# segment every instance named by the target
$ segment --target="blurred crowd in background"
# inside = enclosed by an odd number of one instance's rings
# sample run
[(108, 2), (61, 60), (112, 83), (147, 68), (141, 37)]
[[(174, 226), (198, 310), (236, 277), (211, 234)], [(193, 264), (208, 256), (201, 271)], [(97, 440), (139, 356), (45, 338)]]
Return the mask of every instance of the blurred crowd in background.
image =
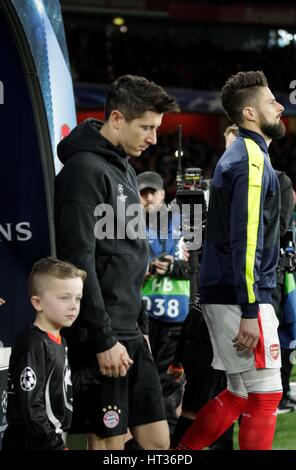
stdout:
[[(65, 11), (64, 16), (66, 35), (73, 78), (76, 83), (96, 83), (109, 85), (117, 76), (128, 73), (146, 76), (163, 86), (206, 91), (218, 91), (229, 76), (241, 70), (263, 70), (267, 77), (271, 88), (276, 93), (289, 93), (290, 82), (296, 79), (296, 27), (291, 25), (285, 29), (279, 26), (248, 24), (220, 24), (174, 21), (166, 21), (162, 18), (136, 17), (130, 16), (125, 19), (123, 24), (114, 25), (114, 14), (80, 14)], [(168, 201), (174, 197), (175, 191), (177, 135), (173, 134), (160, 134), (158, 146), (147, 149), (140, 159), (132, 162), (137, 173), (147, 170), (155, 171), (163, 175)], [(183, 167), (202, 167), (204, 178), (210, 178), (217, 160), (223, 151), (223, 138), (218, 146), (198, 133), (183, 138)], [(289, 133), (284, 139), (271, 143), (270, 156), (275, 168), (286, 172), (291, 178), (296, 189), (296, 135)]]
[[(162, 175), (166, 190), (166, 198), (168, 203), (175, 197), (176, 186), (177, 159), (175, 153), (178, 146), (178, 137), (176, 132), (171, 134), (160, 134), (158, 141), (158, 145), (154, 147), (152, 146), (143, 153), (140, 159), (132, 159), (131, 162), (137, 173), (144, 171), (155, 171)], [(217, 151), (210, 143), (197, 137), (195, 134), (187, 138), (184, 138), (183, 151), (183, 168), (194, 167), (198, 167), (202, 169), (202, 174), (205, 179), (211, 178), (217, 161), (224, 151), (222, 147)], [(279, 170), (284, 171), (291, 177), (293, 184), (295, 190), (296, 186), (296, 135), (292, 134), (288, 134), (281, 140), (275, 141), (271, 144), (269, 154), (274, 167)]]

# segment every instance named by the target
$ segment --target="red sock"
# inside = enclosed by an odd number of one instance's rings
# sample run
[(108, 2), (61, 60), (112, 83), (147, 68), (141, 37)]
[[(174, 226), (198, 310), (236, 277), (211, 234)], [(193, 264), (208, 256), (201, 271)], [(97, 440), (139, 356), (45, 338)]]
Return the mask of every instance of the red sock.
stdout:
[(239, 432), (239, 444), (241, 450), (271, 450), (276, 424), (276, 410), (282, 396), (282, 392), (273, 392), (271, 393), (250, 393), (248, 397), (247, 404), (244, 410)]
[(197, 414), (193, 424), (183, 437), (178, 445), (177, 449), (191, 449), (196, 450), (201, 449), (210, 445), (231, 426), (234, 421), (239, 417), (246, 405), (247, 399), (232, 393), (226, 389), (203, 407)]

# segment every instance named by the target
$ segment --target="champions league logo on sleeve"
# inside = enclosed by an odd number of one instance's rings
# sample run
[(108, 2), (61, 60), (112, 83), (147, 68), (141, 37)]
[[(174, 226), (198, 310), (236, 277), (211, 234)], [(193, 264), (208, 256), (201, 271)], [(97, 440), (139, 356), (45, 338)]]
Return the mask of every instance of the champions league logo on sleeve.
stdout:
[(118, 184), (118, 187), (119, 199), (121, 202), (125, 202), (125, 201), (127, 197), (128, 196), (124, 195), (124, 189), (122, 184)]
[(23, 391), (27, 392), (32, 391), (35, 387), (37, 382), (35, 372), (33, 371), (31, 367), (27, 366), (23, 371), (20, 378), (20, 385)]

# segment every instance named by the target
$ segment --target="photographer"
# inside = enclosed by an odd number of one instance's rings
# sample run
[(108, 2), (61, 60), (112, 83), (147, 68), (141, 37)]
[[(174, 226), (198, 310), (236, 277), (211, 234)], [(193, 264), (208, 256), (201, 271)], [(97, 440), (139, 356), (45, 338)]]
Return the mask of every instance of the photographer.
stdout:
[(141, 203), (146, 213), (146, 224), (150, 250), (150, 258), (149, 273), (143, 286), (142, 292), (146, 302), (149, 315), (149, 337), (152, 351), (160, 377), (169, 427), (172, 433), (177, 420), (176, 409), (181, 403), (183, 388), (183, 382), (177, 383), (167, 373), (168, 366), (172, 361), (175, 351), (182, 324), (188, 312), (189, 296), (189, 283), (187, 269), (187, 262), (181, 259), (179, 232), (180, 221), (164, 203), (165, 193), (163, 187), (163, 180), (159, 174), (150, 171), (139, 174), (137, 178), (140, 192)]

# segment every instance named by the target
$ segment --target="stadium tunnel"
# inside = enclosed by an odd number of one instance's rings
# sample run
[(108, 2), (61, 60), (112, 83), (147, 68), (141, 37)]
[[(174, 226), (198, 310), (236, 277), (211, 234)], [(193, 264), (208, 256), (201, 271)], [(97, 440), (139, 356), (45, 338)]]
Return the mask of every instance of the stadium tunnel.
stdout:
[(40, 258), (55, 254), (53, 215), (53, 183), (55, 174), (61, 169), (56, 156), (56, 145), (76, 124), (74, 97), (60, 4), (57, 0), (44, 1), (36, 0), (3, 0), (0, 4), (0, 41), (5, 52), (1, 57), (0, 86), (1, 183), (0, 188), (1, 207), (0, 230), (0, 292), (6, 303), (1, 307), (0, 324), (0, 441), (7, 424), (5, 415), (7, 404), (6, 382), (10, 349), (17, 335), (33, 319), (33, 310), (28, 299), (27, 279), (33, 263)]

